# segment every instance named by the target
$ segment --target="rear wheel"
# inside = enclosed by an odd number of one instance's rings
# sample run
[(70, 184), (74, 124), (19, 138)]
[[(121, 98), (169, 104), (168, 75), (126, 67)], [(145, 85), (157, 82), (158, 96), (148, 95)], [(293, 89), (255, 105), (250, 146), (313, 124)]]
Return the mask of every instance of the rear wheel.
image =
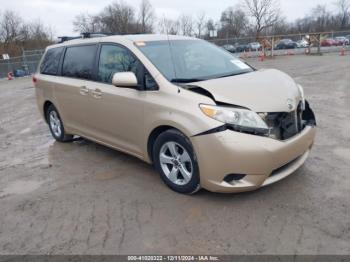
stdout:
[(192, 194), (198, 191), (200, 187), (199, 170), (197, 160), (194, 151), (190, 142), (186, 136), (176, 130), (168, 130), (160, 135), (156, 140), (153, 149), (153, 158), (155, 166), (165, 184), (173, 190), (179, 193)]
[(73, 139), (73, 135), (69, 135), (65, 133), (65, 129), (64, 128), (63, 123), (56, 108), (52, 105), (51, 105), (47, 108), (46, 115), (47, 121), (52, 135), (54, 139), (60, 142), (71, 142)]

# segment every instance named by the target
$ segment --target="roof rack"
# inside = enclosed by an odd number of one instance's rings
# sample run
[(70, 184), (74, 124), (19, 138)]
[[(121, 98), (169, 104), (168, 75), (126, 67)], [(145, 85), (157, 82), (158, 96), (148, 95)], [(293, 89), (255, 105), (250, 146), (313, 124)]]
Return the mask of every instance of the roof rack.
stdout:
[(81, 38), (80, 36), (75, 37), (65, 36), (61, 36), (59, 37), (58, 38), (58, 43), (62, 43), (68, 41)]
[(77, 39), (93, 38), (98, 37), (104, 37), (112, 34), (101, 33), (89, 32), (84, 32), (83, 34), (82, 32), (80, 36), (62, 36), (58, 37), (58, 43), (61, 43), (72, 40)]
[(109, 35), (110, 35), (112, 34), (108, 34), (99, 32), (85, 32), (81, 34), (82, 38), (90, 38), (101, 37), (105, 37)]

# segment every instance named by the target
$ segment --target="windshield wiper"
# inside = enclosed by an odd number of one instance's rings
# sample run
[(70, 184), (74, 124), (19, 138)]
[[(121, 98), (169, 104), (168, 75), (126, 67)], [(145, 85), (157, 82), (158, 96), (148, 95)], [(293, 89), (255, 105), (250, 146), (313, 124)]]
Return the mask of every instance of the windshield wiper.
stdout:
[(170, 82), (175, 83), (186, 83), (197, 82), (205, 80), (206, 79), (192, 78), (173, 78), (175, 79), (171, 79)]

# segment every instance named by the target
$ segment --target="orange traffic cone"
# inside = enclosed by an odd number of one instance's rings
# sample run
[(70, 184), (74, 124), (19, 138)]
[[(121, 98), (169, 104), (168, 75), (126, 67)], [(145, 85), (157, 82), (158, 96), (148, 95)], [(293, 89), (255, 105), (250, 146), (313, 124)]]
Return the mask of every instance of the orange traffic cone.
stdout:
[(262, 51), (259, 55), (259, 59), (262, 63), (265, 59), (265, 55)]
[(12, 72), (8, 72), (7, 76), (8, 78), (8, 80), (13, 80), (13, 76)]
[(345, 56), (345, 50), (344, 46), (343, 46), (340, 53), (340, 56)]

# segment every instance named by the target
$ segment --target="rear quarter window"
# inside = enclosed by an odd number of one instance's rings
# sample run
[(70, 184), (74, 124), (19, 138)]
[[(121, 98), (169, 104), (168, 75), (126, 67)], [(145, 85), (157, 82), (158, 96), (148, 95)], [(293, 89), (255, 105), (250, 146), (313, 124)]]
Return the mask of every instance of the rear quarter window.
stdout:
[(89, 45), (85, 46), (79, 46), (67, 47), (63, 63), (62, 71), (62, 75), (64, 76), (85, 79), (90, 80), (93, 78), (93, 74), (94, 62), (96, 50), (96, 45)]
[(42, 74), (53, 75), (57, 75), (60, 61), (60, 59), (64, 49), (63, 47), (57, 47), (59, 48), (54, 48), (47, 50), (47, 51), (40, 66), (40, 73)]

